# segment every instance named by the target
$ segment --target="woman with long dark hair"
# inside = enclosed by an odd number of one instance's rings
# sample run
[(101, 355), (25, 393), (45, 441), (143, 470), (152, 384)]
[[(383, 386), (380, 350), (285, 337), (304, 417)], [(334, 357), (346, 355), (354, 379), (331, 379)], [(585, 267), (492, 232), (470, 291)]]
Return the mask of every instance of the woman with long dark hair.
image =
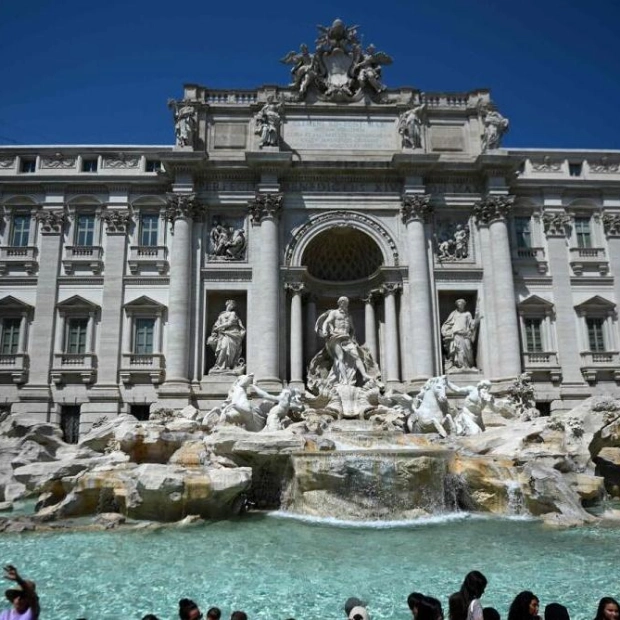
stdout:
[(483, 620), (483, 614), (480, 599), (485, 590), (487, 583), (486, 577), (480, 571), (470, 571), (466, 576), (461, 586), (460, 590), (449, 597), (449, 608), (450, 620)]
[(620, 607), (618, 601), (611, 597), (604, 597), (600, 599), (595, 620), (619, 620), (620, 614)]
[(538, 612), (539, 608), (539, 598), (530, 591), (521, 591), (515, 598), (511, 604), (508, 615), (508, 620), (535, 620), (539, 618)]

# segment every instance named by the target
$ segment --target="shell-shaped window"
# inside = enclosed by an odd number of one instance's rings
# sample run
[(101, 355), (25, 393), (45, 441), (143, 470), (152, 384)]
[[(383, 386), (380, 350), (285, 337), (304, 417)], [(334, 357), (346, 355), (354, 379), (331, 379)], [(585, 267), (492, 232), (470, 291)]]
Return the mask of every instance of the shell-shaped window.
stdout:
[(320, 234), (309, 243), (303, 255), (302, 264), (306, 266), (310, 275), (320, 280), (342, 282), (358, 280), (367, 278), (374, 274), (383, 263), (383, 257), (380, 249), (370, 237), (361, 231), (348, 227), (336, 227)]

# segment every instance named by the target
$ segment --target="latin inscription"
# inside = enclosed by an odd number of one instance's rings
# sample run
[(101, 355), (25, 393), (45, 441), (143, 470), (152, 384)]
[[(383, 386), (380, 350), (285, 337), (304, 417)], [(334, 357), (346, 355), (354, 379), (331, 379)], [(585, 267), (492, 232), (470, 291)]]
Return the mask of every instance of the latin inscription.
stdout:
[(337, 120), (293, 120), (283, 124), (283, 138), (286, 144), (294, 149), (317, 150), (396, 150), (397, 144), (397, 133), (394, 121)]
[(214, 146), (216, 148), (245, 148), (247, 136), (247, 125), (240, 123), (216, 123), (215, 127)]

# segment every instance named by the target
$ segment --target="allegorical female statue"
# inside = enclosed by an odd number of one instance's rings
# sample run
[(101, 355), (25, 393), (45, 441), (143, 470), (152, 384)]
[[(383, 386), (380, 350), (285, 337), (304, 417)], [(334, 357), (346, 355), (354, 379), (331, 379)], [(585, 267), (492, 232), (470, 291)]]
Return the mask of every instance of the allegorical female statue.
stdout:
[(209, 372), (232, 372), (238, 375), (244, 371), (245, 366), (241, 357), (242, 344), (246, 331), (240, 319), (235, 310), (236, 304), (234, 300), (227, 300), (225, 304), (225, 310), (220, 313), (212, 328), (211, 333), (206, 342), (215, 352), (216, 360), (214, 365)]

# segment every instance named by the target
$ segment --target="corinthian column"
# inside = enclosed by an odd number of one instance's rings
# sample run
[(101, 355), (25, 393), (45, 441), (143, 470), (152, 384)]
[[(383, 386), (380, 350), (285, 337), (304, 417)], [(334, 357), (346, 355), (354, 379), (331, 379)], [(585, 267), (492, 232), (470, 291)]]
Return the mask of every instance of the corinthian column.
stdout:
[(190, 292), (192, 223), (199, 210), (195, 194), (169, 193), (167, 197), (168, 203), (164, 218), (172, 224), (172, 239), (168, 315), (168, 335), (166, 355), (166, 381), (163, 388), (167, 390), (178, 388), (183, 391), (189, 387), (189, 332)]
[(373, 303), (373, 293), (372, 291), (363, 299), (365, 310), (365, 344), (372, 356), (374, 361), (378, 364), (377, 349), (376, 324), (375, 311)]
[(302, 293), (304, 289), (304, 285), (300, 283), (291, 283), (286, 285), (286, 289), (291, 292), (290, 323), (290, 381), (294, 384), (302, 384), (303, 378), (303, 333), (302, 310)]
[(500, 195), (489, 195), (480, 202), (474, 205), (474, 215), (478, 226), (488, 226), (491, 250), (492, 264), (484, 267), (493, 269), (492, 286), (492, 302), (495, 318), (496, 334), (490, 334), (491, 342), (495, 343), (499, 353), (497, 374), (503, 377), (517, 376), (521, 371), (521, 358), (512, 264), (506, 218), (512, 207), (514, 196)]
[(254, 351), (252, 358), (254, 362), (249, 369), (254, 373), (258, 383), (280, 383), (279, 368), (279, 250), (278, 224), (283, 198), (281, 193), (259, 193), (248, 205), (252, 224), (260, 229), (259, 242), (256, 246), (259, 254), (255, 259), (255, 271), (253, 286), (252, 311), (255, 315), (253, 323), (255, 332), (252, 336)]
[(399, 346), (397, 326), (396, 301), (395, 294), (400, 288), (399, 284), (387, 283), (382, 286), (382, 291), (384, 294), (384, 306), (386, 333), (385, 342), (386, 348), (385, 357), (386, 363), (385, 378), (388, 384), (399, 382)]
[(432, 212), (429, 194), (404, 194), (401, 213), (407, 232), (407, 251), (409, 290), (409, 333), (408, 362), (406, 366), (412, 375), (404, 378), (410, 380), (432, 376), (434, 372), (434, 361), (432, 307), (425, 223)]

